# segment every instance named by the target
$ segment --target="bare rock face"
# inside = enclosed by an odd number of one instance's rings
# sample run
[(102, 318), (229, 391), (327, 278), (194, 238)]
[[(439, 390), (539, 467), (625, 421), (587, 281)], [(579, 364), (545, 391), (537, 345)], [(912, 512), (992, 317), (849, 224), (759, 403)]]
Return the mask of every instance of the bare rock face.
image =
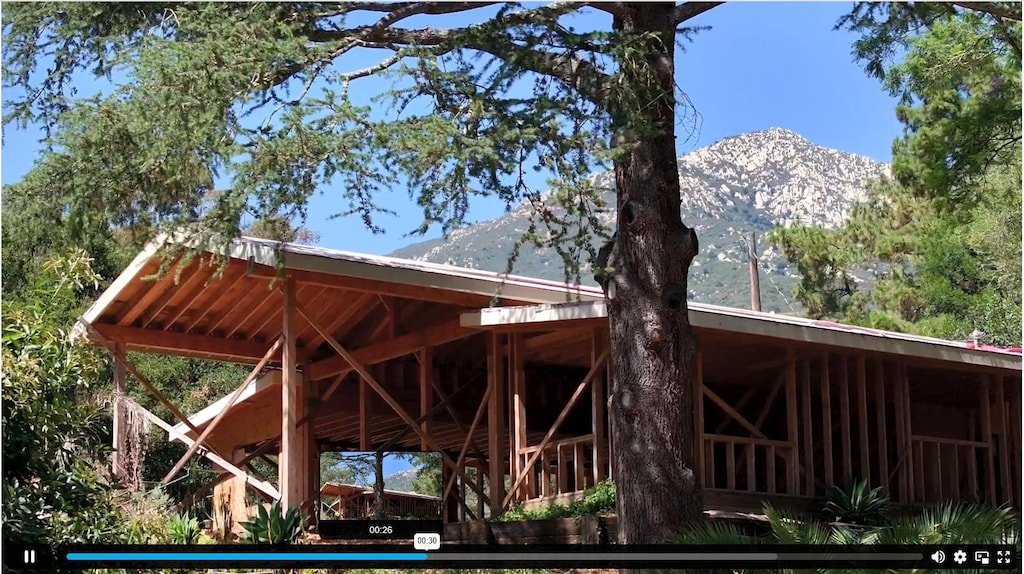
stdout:
[[(749, 284), (743, 236), (751, 231), (764, 233), (778, 223), (800, 222), (832, 228), (847, 218), (853, 205), (865, 198), (867, 182), (889, 172), (887, 165), (868, 158), (818, 146), (793, 132), (779, 128), (769, 129), (728, 138), (679, 158), (683, 222), (697, 230), (701, 249), (690, 270), (690, 300), (736, 307), (749, 307)], [(515, 240), (527, 228), (530, 208), (523, 204), (502, 217), (455, 230), (445, 241), (437, 240), (414, 244), (394, 252), (393, 256), (502, 272)], [(795, 268), (767, 244), (759, 242), (763, 310), (789, 313), (799, 311), (791, 296), (796, 277)], [(561, 261), (552, 250), (525, 249), (515, 268), (515, 274), (558, 280), (564, 279)], [(612, 172), (594, 174), (594, 181), (607, 189), (609, 205), (614, 205)], [(609, 225), (614, 222), (614, 213), (604, 214)], [(594, 281), (588, 272), (583, 278), (586, 284)]]

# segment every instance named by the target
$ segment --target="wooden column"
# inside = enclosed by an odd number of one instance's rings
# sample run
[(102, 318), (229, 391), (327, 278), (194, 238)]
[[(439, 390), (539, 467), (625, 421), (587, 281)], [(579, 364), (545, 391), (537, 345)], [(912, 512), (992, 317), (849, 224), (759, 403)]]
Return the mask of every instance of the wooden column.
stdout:
[(802, 383), (801, 383), (803, 411), (803, 440), (804, 446), (803, 460), (806, 471), (805, 480), (804, 495), (815, 497), (816, 486), (815, 481), (814, 454), (813, 420), (811, 404), (811, 387), (810, 364), (809, 357), (801, 361), (802, 365), (801, 374)]
[[(242, 531), (241, 523), (248, 520), (248, 505), (246, 499), (246, 479), (231, 475), (227, 470), (214, 465), (215, 469), (222, 473), (217, 484), (213, 489), (213, 509), (214, 531), (224, 537), (224, 541), (229, 542), (231, 533), (238, 534)], [(240, 466), (245, 459), (245, 451), (241, 449), (226, 451), (230, 463)], [(222, 475), (228, 475), (227, 479)]]
[[(514, 481), (524, 470), (524, 462), (521, 450), (527, 446), (526, 419), (527, 413), (526, 406), (524, 360), (525, 347), (522, 334), (517, 333), (510, 336), (509, 353), (510, 371), (511, 377), (510, 382), (512, 398), (512, 411), (511, 434), (512, 440), (510, 465), (510, 472)], [(517, 500), (524, 500), (534, 488), (533, 481), (528, 478), (523, 487), (517, 490)]]
[(829, 355), (825, 351), (820, 358), (820, 370), (822, 426), (824, 475), (826, 488), (830, 487), (835, 485), (834, 476), (834, 468), (832, 431), (831, 395), (830, 374)]
[(905, 416), (906, 408), (899, 363), (894, 363), (892, 367), (895, 375), (892, 379), (892, 390), (893, 394), (896, 452), (896, 466), (895, 470), (897, 481), (897, 496), (893, 498), (895, 502), (907, 503), (907, 480), (906, 469), (909, 462), (908, 458), (907, 447), (908, 438), (905, 433)]
[(877, 486), (881, 486), (887, 494), (892, 495), (889, 486), (888, 476), (889, 472), (888, 465), (888, 444), (886, 432), (886, 397), (884, 382), (885, 377), (884, 364), (880, 358), (875, 364), (875, 391), (876, 417), (878, 448), (879, 482)]
[[(122, 362), (115, 359), (113, 375), (114, 389), (113, 412), (113, 434), (112, 443), (113, 451), (111, 459), (114, 475), (123, 480), (127, 478), (124, 471), (123, 464), (125, 457), (123, 452), (127, 445), (126, 437), (127, 425), (125, 419), (126, 377), (126, 371)], [(115, 343), (114, 356), (124, 356), (125, 348), (122, 343)]]
[(870, 459), (870, 444), (868, 430), (868, 406), (866, 376), (866, 359), (862, 354), (856, 357), (856, 381), (857, 389), (858, 431), (861, 477), (866, 483), (871, 484)]
[[(475, 479), (476, 483), (482, 488), (484, 482), (485, 470), (483, 462), (484, 461), (478, 460), (475, 463), (475, 470), (476, 468)], [(476, 497), (476, 514), (479, 520), (483, 520), (484, 516), (484, 498), (478, 494)]]
[(840, 355), (839, 360), (838, 383), (839, 387), (841, 439), (842, 443), (842, 479), (844, 485), (849, 485), (852, 480), (852, 447), (849, 378), (849, 365), (846, 355)]
[[(593, 484), (595, 485), (604, 478), (603, 470), (604, 464), (606, 409), (607, 401), (605, 373), (598, 373), (594, 378), (591, 389), (592, 395), (593, 470)], [(597, 362), (609, 344), (605, 329), (596, 329), (593, 334), (591, 361), (592, 366)], [(560, 466), (558, 474), (562, 474), (563, 470)]]
[(692, 398), (695, 411), (694, 440), (694, 454), (696, 465), (695, 473), (702, 486), (707, 487), (711, 486), (705, 478), (707, 470), (705, 466), (704, 447), (704, 430), (705, 426), (704, 399), (704, 388), (702, 358), (702, 352), (699, 347), (694, 357), (694, 374)]
[(994, 462), (995, 447), (993, 443), (993, 426), (991, 410), (991, 384), (986, 375), (982, 375), (979, 390), (979, 406), (982, 429), (982, 441), (988, 444), (986, 462), (986, 500), (991, 507), (997, 505), (996, 492), (995, 460)]
[(488, 343), (487, 347), (488, 375), (492, 389), (489, 399), (488, 426), (488, 446), (490, 490), (488, 494), (491, 505), (491, 517), (496, 518), (502, 513), (505, 494), (504, 478), (506, 473), (504, 461), (505, 449), (504, 441), (505, 431), (505, 412), (504, 405), (505, 389), (503, 373), (503, 356), (501, 343), (502, 335), (491, 331), (487, 336)]
[[(901, 361), (898, 365), (900, 376), (901, 391), (903, 395), (903, 428), (905, 447), (903, 467), (906, 475), (907, 491), (907, 502), (914, 502), (916, 497), (915, 490), (915, 474), (913, 462), (914, 451), (913, 447), (912, 408), (908, 370), (907, 365)], [(971, 465), (975, 465), (972, 460)]]
[(308, 461), (308, 447), (305, 434), (305, 425), (300, 429), (298, 422), (304, 415), (305, 398), (303, 392), (301, 378), (297, 370), (295, 287), (294, 279), (286, 279), (283, 288), (284, 301), (283, 316), (282, 385), (282, 424), (281, 449), (278, 463), (279, 487), (282, 496), (281, 505), (282, 511), (302, 505), (305, 500), (305, 474)]
[(372, 412), (370, 401), (372, 400), (372, 396), (369, 392), (367, 383), (360, 377), (359, 382), (359, 450), (366, 453), (372, 449), (370, 437), (369, 419)]
[(798, 402), (797, 383), (796, 356), (794, 349), (790, 347), (786, 351), (787, 360), (785, 370), (786, 403), (787, 413), (787, 436), (792, 454), (788, 461), (787, 476), (787, 494), (798, 495), (800, 491), (799, 486), (800, 459)]
[[(431, 347), (424, 347), (420, 352), (419, 370), (420, 402), (420, 413), (421, 417), (427, 415), (433, 406), (433, 392), (431, 380), (434, 374), (433, 365), (433, 353)], [(433, 430), (432, 417), (428, 417), (422, 424), (423, 434), (430, 436)], [(421, 438), (420, 450), (425, 452), (429, 450), (425, 439)]]
[(1007, 434), (1010, 432), (1007, 416), (1007, 406), (1002, 377), (992, 374), (991, 379), (995, 390), (994, 397), (997, 414), (997, 421), (999, 432), (999, 439), (998, 444), (1000, 465), (1000, 477), (1003, 487), (1000, 503), (1013, 503), (1014, 497), (1013, 492), (1019, 485), (1012, 484), (1012, 474), (1011, 469), (1014, 463), (1010, 458), (1010, 452)]

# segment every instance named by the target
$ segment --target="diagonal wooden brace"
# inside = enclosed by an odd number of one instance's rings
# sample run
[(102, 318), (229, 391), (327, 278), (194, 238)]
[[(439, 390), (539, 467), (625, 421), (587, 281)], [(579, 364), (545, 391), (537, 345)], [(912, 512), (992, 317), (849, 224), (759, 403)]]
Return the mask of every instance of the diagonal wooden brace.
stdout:
[(279, 337), (267, 352), (262, 359), (254, 368), (239, 387), (234, 391), (224, 409), (211, 421), (184, 455), (175, 465), (169, 473), (162, 479), (161, 484), (165, 484), (178, 473), (231, 409), (240, 394), (259, 374), (283, 343), (283, 337)]
[(296, 302), (295, 309), (332, 347), (351, 368), (359, 373), (362, 378), (394, 411), (431, 449), (441, 454), (443, 462), (461, 477), (479, 496), (483, 495), (476, 484), (466, 479), (464, 472), (456, 466), (455, 462), (438, 446), (434, 439), (425, 433), (422, 428), (416, 421), (384, 388), (363, 365), (330, 334), (325, 332), (300, 305)]
[[(244, 479), (246, 483), (276, 500), (280, 498), (280, 494), (274, 486), (251, 476), (212, 451), (204, 451), (202, 455), (238, 478)], [(136, 405), (140, 412), (155, 424), (175, 438), (185, 443), (197, 448), (199, 443), (176, 429), (149, 411), (140, 406)]]
[(540, 443), (536, 450), (523, 468), (521, 472), (512, 485), (502, 503), (502, 508), (506, 507), (514, 496), (516, 491), (522, 483), (558, 429), (560, 425), (590, 383), (604, 368), (610, 352), (609, 348), (605, 349), (598, 357), (591, 369), (570, 398), (561, 412)]

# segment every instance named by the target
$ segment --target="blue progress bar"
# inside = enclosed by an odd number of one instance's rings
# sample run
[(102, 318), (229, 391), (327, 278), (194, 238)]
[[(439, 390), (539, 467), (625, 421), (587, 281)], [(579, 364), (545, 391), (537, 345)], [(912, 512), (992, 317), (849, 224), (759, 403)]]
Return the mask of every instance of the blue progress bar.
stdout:
[(353, 561), (414, 561), (427, 559), (427, 553), (259, 553), (249, 552), (203, 553), (188, 552), (176, 553), (171, 552), (159, 553), (75, 552), (66, 554), (66, 559), (70, 561), (130, 561), (161, 562), (184, 561)]

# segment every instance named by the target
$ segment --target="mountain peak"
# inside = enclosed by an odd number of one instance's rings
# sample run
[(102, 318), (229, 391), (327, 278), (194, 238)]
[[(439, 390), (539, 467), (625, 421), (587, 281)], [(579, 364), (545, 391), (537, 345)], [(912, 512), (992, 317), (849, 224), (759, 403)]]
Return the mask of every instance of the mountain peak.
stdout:
[[(828, 227), (839, 225), (846, 219), (853, 204), (865, 198), (865, 183), (885, 173), (888, 167), (869, 158), (818, 146), (791, 130), (775, 127), (723, 139), (678, 158), (683, 221), (698, 231), (701, 249), (690, 272), (691, 299), (709, 303), (742, 306), (749, 300), (746, 249), (741, 240), (749, 231), (766, 232), (776, 225), (796, 221)], [(498, 219), (462, 228), (445, 241), (435, 240), (397, 250), (395, 256), (502, 272), (515, 242), (529, 226), (530, 208), (525, 205)], [(766, 274), (762, 283), (765, 310), (793, 311), (788, 301), (797, 274), (782, 256), (765, 245), (758, 260)], [(564, 279), (561, 260), (552, 249), (522, 250), (514, 271), (518, 274), (556, 280)], [(614, 176), (609, 172), (594, 174), (595, 182), (607, 190), (609, 205), (614, 205)], [(615, 226), (614, 211), (601, 214), (607, 225)]]

